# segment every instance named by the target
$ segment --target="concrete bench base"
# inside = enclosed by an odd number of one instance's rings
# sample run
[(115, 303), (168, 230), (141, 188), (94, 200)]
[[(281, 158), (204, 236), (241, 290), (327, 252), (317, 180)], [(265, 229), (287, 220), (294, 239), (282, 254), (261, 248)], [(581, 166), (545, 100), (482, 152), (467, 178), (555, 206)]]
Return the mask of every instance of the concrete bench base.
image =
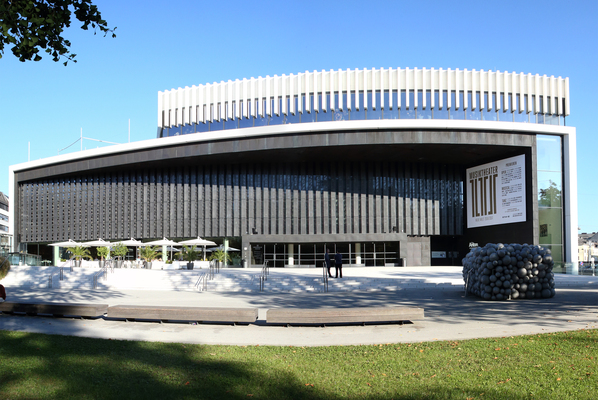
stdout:
[(270, 324), (316, 324), (320, 325), (333, 324), (368, 323), (394, 322), (420, 320), (424, 319), (424, 309), (417, 307), (365, 307), (363, 308), (314, 309), (292, 309), (288, 308), (270, 309), (267, 312), (266, 322)]
[(239, 323), (255, 323), (258, 316), (258, 309), (250, 308), (229, 308), (207, 307), (178, 307), (156, 306), (118, 305), (108, 307), (107, 317), (109, 318), (133, 320), (137, 319), (142, 320), (183, 321), (204, 322), (202, 321), (216, 322)]
[(32, 315), (43, 314), (58, 316), (75, 316), (95, 318), (103, 316), (108, 311), (108, 304), (95, 304), (73, 303), (33, 303), (11, 302), (0, 303), (0, 312), (7, 313), (24, 313)]

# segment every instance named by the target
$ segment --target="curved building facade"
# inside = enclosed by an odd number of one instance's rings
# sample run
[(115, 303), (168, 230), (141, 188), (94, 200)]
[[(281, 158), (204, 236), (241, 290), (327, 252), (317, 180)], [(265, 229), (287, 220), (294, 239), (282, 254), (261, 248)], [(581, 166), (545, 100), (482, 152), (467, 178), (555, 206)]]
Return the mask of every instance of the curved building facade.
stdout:
[(577, 236), (575, 128), (565, 126), (569, 108), (569, 84), (566, 78), (488, 71), (417, 69), (368, 69), (313, 72), (238, 80), (176, 89), (158, 94), (158, 138), (77, 153), (11, 166), (12, 223), (16, 245), (22, 247), (71, 239), (88, 240), (100, 237), (107, 240), (204, 237), (225, 240), (253, 265), (268, 260), (275, 266), (320, 266), (325, 248), (342, 252), (347, 264), (373, 266), (418, 265), (458, 265), (472, 243), (501, 242), (525, 242), (550, 246), (557, 261), (575, 261)]

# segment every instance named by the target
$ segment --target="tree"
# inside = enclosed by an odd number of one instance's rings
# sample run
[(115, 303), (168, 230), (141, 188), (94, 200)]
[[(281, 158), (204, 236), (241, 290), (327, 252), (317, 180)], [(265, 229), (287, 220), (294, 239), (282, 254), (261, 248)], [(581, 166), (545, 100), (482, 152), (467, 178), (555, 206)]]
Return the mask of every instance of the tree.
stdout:
[(108, 256), (110, 252), (110, 248), (108, 247), (98, 247), (97, 250), (97, 254), (103, 262), (103, 260)]
[(117, 257), (123, 257), (128, 253), (128, 249), (125, 245), (120, 242), (111, 247), (111, 252), (112, 256)]
[(542, 189), (539, 190), (539, 206), (548, 207), (561, 207), (561, 192), (558, 187), (556, 183), (550, 180), (549, 179), (549, 184), (548, 188)]
[(8, 257), (1, 257), (0, 255), (0, 280), (1, 280), (6, 277), (10, 269), (11, 265), (9, 260)]
[(115, 28), (109, 28), (106, 21), (102, 19), (101, 14), (91, 0), (5, 0), (0, 2), (0, 58), (4, 55), (5, 45), (13, 45), (11, 52), (22, 62), (30, 60), (38, 61), (42, 59), (38, 51), (43, 50), (52, 56), (53, 61), (58, 62), (61, 58), (66, 59), (64, 63), (65, 67), (69, 61), (76, 62), (76, 54), (70, 52), (71, 43), (62, 36), (63, 30), (71, 25), (71, 14), (75, 14), (76, 19), (82, 22), (81, 29), (86, 30), (91, 26), (95, 35), (98, 29), (106, 35), (110, 34), (115, 37)]

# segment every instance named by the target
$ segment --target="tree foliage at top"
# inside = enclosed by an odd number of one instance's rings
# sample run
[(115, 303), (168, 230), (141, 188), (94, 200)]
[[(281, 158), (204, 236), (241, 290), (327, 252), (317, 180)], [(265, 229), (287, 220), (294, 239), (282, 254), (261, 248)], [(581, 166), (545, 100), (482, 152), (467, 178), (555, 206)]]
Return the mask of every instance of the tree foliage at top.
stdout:
[(62, 36), (64, 29), (70, 27), (72, 13), (82, 24), (80, 29), (87, 30), (91, 27), (95, 35), (98, 29), (106, 35), (110, 34), (115, 37), (115, 28), (109, 28), (106, 21), (102, 19), (101, 14), (96, 5), (92, 4), (92, 0), (0, 0), (0, 58), (3, 57), (6, 45), (13, 45), (11, 52), (22, 62), (30, 60), (38, 61), (42, 59), (39, 53), (41, 49), (50, 55), (55, 63), (63, 57), (65, 66), (70, 61), (76, 62), (76, 54), (70, 52), (71, 43)]

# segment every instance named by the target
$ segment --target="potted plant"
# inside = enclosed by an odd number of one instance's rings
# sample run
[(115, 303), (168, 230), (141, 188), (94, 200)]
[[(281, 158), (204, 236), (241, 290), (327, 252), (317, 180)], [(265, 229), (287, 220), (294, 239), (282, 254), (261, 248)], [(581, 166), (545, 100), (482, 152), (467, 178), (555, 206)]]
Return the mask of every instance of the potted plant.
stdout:
[(142, 247), (140, 251), (140, 256), (145, 262), (145, 268), (147, 269), (151, 269), (152, 263), (153, 260), (157, 257), (158, 251), (158, 247), (146, 246), (147, 247)]
[(185, 246), (184, 244), (183, 248), (182, 255), (183, 260), (187, 261), (187, 269), (189, 270), (193, 270), (194, 266), (194, 261), (199, 258), (200, 254), (201, 256), (201, 251), (197, 250), (195, 245), (191, 246)]
[(88, 248), (81, 246), (77, 246), (75, 247), (69, 248), (68, 252), (74, 257), (75, 261), (75, 266), (77, 267), (81, 267), (81, 263), (83, 258), (87, 258), (91, 260), (92, 258), (91, 256)]
[(105, 258), (108, 257), (110, 250), (108, 247), (100, 247), (98, 248), (97, 249), (97, 254), (100, 258), (99, 263), (99, 267), (102, 268), (104, 267), (105, 263)]
[(239, 254), (233, 254), (235, 255), (231, 255), (231, 264), (234, 266), (241, 266), (242, 262), (241, 255)]
[(225, 264), (231, 260), (230, 254), (224, 251), (225, 250), (220, 250), (213, 251), (210, 257), (210, 260), (215, 260), (219, 262), (219, 263), (223, 263)]
[(126, 246), (121, 243), (118, 243), (112, 247), (111, 252), (113, 256), (116, 260), (116, 267), (118, 268), (122, 267), (123, 260), (121, 259), (127, 254), (128, 250)]

